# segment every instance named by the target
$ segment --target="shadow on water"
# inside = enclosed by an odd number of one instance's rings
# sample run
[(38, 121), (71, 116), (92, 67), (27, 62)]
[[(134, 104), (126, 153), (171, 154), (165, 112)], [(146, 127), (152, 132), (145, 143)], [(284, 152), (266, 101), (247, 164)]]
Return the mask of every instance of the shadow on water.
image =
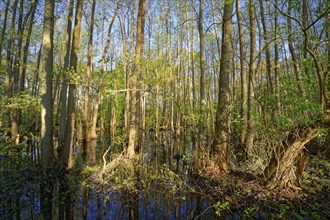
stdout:
[[(138, 214), (134, 216), (140, 219), (217, 219), (207, 199), (201, 199), (196, 195), (181, 195), (183, 199), (172, 199), (174, 200), (166, 199), (163, 193), (158, 192), (150, 194), (139, 193), (138, 198), (135, 203), (139, 207), (132, 207), (132, 202), (128, 192), (124, 193), (112, 192), (106, 194), (102, 194), (100, 198), (101, 201), (98, 201), (97, 192), (93, 191), (89, 194), (88, 207), (88, 212), (87, 219), (98, 219), (98, 213), (101, 212), (101, 219), (135, 219), (130, 217), (131, 209), (133, 208), (137, 208)], [(83, 199), (80, 197), (76, 206), (76, 218), (78, 219), (82, 217), (83, 203)], [(102, 207), (97, 207), (99, 202)]]

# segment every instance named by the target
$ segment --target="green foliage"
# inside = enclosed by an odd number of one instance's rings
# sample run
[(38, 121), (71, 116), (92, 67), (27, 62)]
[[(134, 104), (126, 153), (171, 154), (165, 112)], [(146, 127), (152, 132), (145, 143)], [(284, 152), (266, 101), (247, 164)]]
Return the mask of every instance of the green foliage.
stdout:
[(17, 110), (19, 109), (25, 111), (30, 110), (35, 111), (39, 111), (40, 107), (40, 101), (39, 97), (31, 96), (30, 94), (24, 93), (23, 94), (19, 94), (15, 96), (11, 97), (5, 96), (2, 97), (2, 101), (0, 104), (1, 108), (5, 110), (5, 111), (12, 110)]
[(255, 206), (250, 206), (252, 207), (248, 207), (244, 209), (243, 213), (244, 217), (251, 218), (255, 211), (256, 211), (257, 207)]
[(214, 205), (215, 213), (219, 218), (223, 213), (225, 211), (229, 211), (230, 205), (231, 204), (227, 201), (222, 203), (222, 202), (219, 201)]

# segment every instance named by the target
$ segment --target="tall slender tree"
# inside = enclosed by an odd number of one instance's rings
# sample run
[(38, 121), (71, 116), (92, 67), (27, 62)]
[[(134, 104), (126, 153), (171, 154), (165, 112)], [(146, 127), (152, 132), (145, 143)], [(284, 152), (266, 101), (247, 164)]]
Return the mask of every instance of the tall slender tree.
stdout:
[(72, 43), (70, 59), (70, 80), (68, 96), (67, 116), (65, 142), (63, 156), (65, 165), (67, 169), (71, 169), (74, 165), (73, 154), (72, 156), (73, 150), (74, 139), (75, 117), (75, 112), (76, 104), (75, 106), (76, 96), (76, 88), (75, 75), (77, 72), (78, 58), (78, 54), (81, 28), (82, 16), (83, 0), (77, 0), (76, 5), (75, 25), (74, 26)]
[(253, 151), (254, 135), (254, 111), (253, 113), (254, 105), (254, 97), (255, 75), (257, 66), (256, 57), (256, 23), (255, 4), (253, 0), (249, 0), (249, 8), (250, 30), (250, 51), (249, 72), (248, 94), (248, 125), (247, 129), (246, 146), (246, 151), (248, 155), (251, 155)]
[(200, 39), (199, 46), (200, 51), (199, 56), (200, 76), (200, 89), (199, 116), (198, 130), (199, 132), (199, 143), (197, 144), (201, 145), (202, 144), (204, 121), (205, 117), (204, 116), (204, 110), (203, 110), (206, 103), (205, 98), (205, 67), (204, 46), (204, 37), (203, 22), (204, 0), (200, 0), (199, 3), (198, 25), (199, 41)]
[(228, 162), (228, 157), (230, 137), (230, 124), (229, 120), (230, 116), (230, 102), (231, 98), (230, 85), (230, 77), (232, 69), (231, 61), (232, 59), (232, 45), (231, 41), (232, 31), (232, 22), (233, 2), (225, 2), (224, 8), (222, 34), (222, 42), (220, 64), (219, 92), (218, 101), (217, 115), (216, 126), (216, 134), (215, 141), (213, 145), (213, 153), (217, 163), (222, 172), (226, 173), (229, 171)]
[(5, 8), (5, 13), (4, 17), (3, 24), (0, 37), (0, 65), (2, 61), (2, 55), (3, 43), (5, 40), (5, 35), (7, 27), (7, 22), (9, 9), (11, 0), (7, 0)]
[(244, 40), (243, 19), (242, 14), (240, 8), (240, 0), (236, 0), (236, 8), (237, 14), (239, 42), (240, 63), (241, 81), (241, 113), (242, 129), (240, 137), (241, 142), (243, 145), (245, 144), (247, 128), (247, 109), (248, 89), (247, 79), (246, 62), (246, 52), (244, 46)]
[(72, 35), (73, 12), (74, 6), (74, 0), (70, 0), (69, 5), (68, 11), (67, 24), (64, 41), (65, 49), (65, 54), (63, 72), (63, 80), (61, 94), (61, 100), (60, 121), (59, 144), (58, 151), (61, 158), (63, 156), (65, 133), (66, 128), (67, 108), (67, 99), (68, 85), (69, 81), (68, 80), (68, 76), (70, 64), (71, 41)]
[[(53, 101), (52, 97), (53, 87), (53, 47), (54, 25), (54, 10), (55, 0), (45, 0), (44, 15), (44, 22), (42, 36), (42, 55), (40, 65), (40, 69), (39, 78), (40, 84), (39, 91), (41, 99), (41, 162), (43, 170), (46, 174), (50, 168), (51, 169), (54, 163), (54, 154), (53, 131)], [(41, 219), (52, 219), (52, 187), (53, 185), (51, 180), (47, 179), (41, 187)]]
[(89, 37), (88, 46), (87, 61), (86, 78), (86, 82), (84, 100), (84, 162), (93, 164), (96, 162), (95, 153), (95, 148), (91, 148), (90, 131), (90, 123), (91, 123), (89, 115), (90, 105), (89, 99), (90, 93), (90, 81), (92, 70), (92, 58), (93, 42), (94, 26), (95, 16), (96, 0), (92, 0), (91, 18), (89, 26)]
[(132, 157), (135, 155), (136, 139), (137, 130), (139, 127), (136, 117), (138, 117), (136, 108), (137, 102), (140, 97), (137, 97), (136, 89), (137, 87), (137, 76), (141, 74), (142, 68), (142, 64), (141, 62), (144, 44), (144, 31), (146, 12), (146, 0), (140, 0), (139, 3), (138, 15), (137, 24), (137, 31), (136, 52), (136, 56), (135, 67), (130, 78), (130, 91), (131, 89), (130, 98), (130, 108), (129, 131), (129, 141), (128, 145), (127, 152), (128, 157)]

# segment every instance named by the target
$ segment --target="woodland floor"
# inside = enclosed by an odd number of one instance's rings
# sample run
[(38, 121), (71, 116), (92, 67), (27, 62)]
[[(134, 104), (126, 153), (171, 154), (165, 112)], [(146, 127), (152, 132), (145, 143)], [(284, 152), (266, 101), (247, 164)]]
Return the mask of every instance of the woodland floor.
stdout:
[(207, 196), (213, 201), (215, 212), (221, 215), (230, 216), (236, 220), (235, 216), (239, 216), (239, 219), (244, 218), (269, 219), (287, 219), (291, 218), (296, 219), (330, 219), (330, 159), (311, 158), (302, 178), (303, 187), (299, 190), (286, 189), (278, 190), (269, 190), (262, 184), (262, 180), (258, 176), (251, 173), (238, 170), (233, 170), (225, 177), (217, 178), (198, 175), (194, 176), (195, 182), (202, 189), (202, 193)]

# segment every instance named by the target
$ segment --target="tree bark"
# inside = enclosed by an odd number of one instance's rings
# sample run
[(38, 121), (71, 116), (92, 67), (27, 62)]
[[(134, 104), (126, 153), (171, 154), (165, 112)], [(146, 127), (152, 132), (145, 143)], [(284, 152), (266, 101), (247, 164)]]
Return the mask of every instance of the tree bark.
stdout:
[[(275, 75), (274, 92), (276, 105), (275, 112), (276, 114), (280, 114), (281, 112), (281, 106), (279, 94), (280, 81), (279, 72), (279, 54), (278, 41), (279, 43), (278, 34), (278, 14), (277, 10), (275, 10), (274, 15), (274, 29), (275, 35), (274, 48), (274, 77)], [(277, 4), (277, 0), (275, 0), (275, 4)]]
[(76, 10), (75, 23), (73, 33), (72, 45), (71, 49), (70, 62), (71, 76), (69, 88), (68, 98), (67, 115), (65, 141), (63, 156), (65, 165), (65, 167), (70, 170), (74, 164), (72, 152), (73, 153), (74, 138), (75, 118), (75, 105), (76, 87), (76, 83), (74, 77), (75, 73), (77, 73), (78, 55), (80, 36), (81, 27), (82, 15), (83, 0), (78, 0), (76, 4), (77, 4)]
[(232, 24), (233, 2), (225, 3), (224, 7), (223, 24), (222, 43), (220, 63), (220, 69), (219, 90), (218, 101), (216, 129), (216, 137), (215, 142), (213, 146), (213, 153), (217, 163), (222, 172), (226, 173), (229, 171), (228, 162), (228, 158), (230, 135), (229, 123), (230, 113), (230, 78), (232, 66), (231, 64), (232, 54), (232, 45), (231, 41), (232, 29)]
[[(16, 37), (17, 45), (15, 45), (15, 57), (13, 65), (12, 74), (13, 83), (12, 86), (12, 94), (15, 98), (18, 94), (19, 83), (19, 79), (21, 63), (21, 56), (23, 39), (23, 35), (24, 29), (23, 25), (24, 1), (20, 0), (19, 12), (19, 16), (18, 20)], [(11, 143), (14, 145), (18, 145), (19, 141), (19, 136), (18, 129), (19, 125), (18, 116), (20, 111), (18, 110), (12, 110), (10, 114), (11, 114)]]
[(31, 15), (29, 23), (28, 31), (25, 42), (24, 48), (23, 48), (22, 71), (20, 79), (20, 92), (24, 92), (25, 90), (25, 82), (27, 67), (27, 60), (29, 52), (29, 49), (32, 31), (36, 9), (38, 2), (38, 0), (33, 0), (31, 4), (31, 9), (30, 7)]
[(272, 69), (271, 62), (271, 56), (268, 37), (268, 30), (265, 18), (264, 5), (263, 7), (264, 0), (259, 0), (261, 17), (261, 21), (263, 30), (265, 48), (266, 62), (267, 80), (268, 84), (268, 88), (270, 88), (270, 91), (274, 91), (274, 87), (271, 74), (271, 67)]
[[(295, 76), (297, 81), (299, 93), (300, 91), (302, 95), (306, 94), (304, 92), (303, 86), (302, 86), (300, 81), (301, 77), (301, 72), (299, 64), (293, 43), (293, 33), (291, 19), (287, 17), (288, 38), (288, 45), (291, 56), (291, 57), (293, 64)], [(289, 14), (287, 15), (291, 15), (292, 5), (291, 1), (289, 1), (288, 9), (287, 13)]]
[(248, 95), (248, 124), (247, 128), (246, 145), (246, 151), (249, 157), (253, 152), (254, 135), (254, 117), (253, 113), (254, 105), (254, 86), (255, 82), (256, 66), (256, 28), (255, 7), (254, 2), (255, 1), (251, 0), (249, 2), (249, 6), (250, 28), (250, 53), (249, 74)]
[(146, 0), (140, 0), (139, 3), (138, 15), (137, 24), (137, 35), (136, 52), (136, 56), (135, 67), (130, 78), (130, 91), (131, 89), (130, 98), (130, 108), (129, 131), (129, 141), (127, 150), (127, 154), (129, 158), (133, 157), (135, 155), (136, 139), (136, 134), (139, 127), (137, 123), (137, 116), (138, 118), (136, 106), (139, 98), (136, 91), (137, 85), (137, 75), (141, 75), (142, 67), (141, 61), (144, 44), (144, 30), (146, 11)]
[(200, 148), (203, 142), (203, 138), (204, 132), (203, 133), (204, 127), (204, 123), (203, 123), (205, 119), (204, 114), (204, 107), (206, 103), (205, 100), (205, 82), (204, 84), (205, 78), (205, 67), (204, 46), (204, 40), (203, 19), (203, 6), (204, 0), (200, 0), (199, 3), (199, 12), (198, 23), (199, 41), (200, 39), (199, 46), (200, 51), (199, 56), (200, 76), (200, 90), (199, 111), (198, 132), (198, 145)]
[(60, 130), (59, 141), (58, 146), (59, 144), (58, 151), (59, 157), (63, 157), (63, 154), (66, 129), (67, 107), (67, 99), (68, 83), (69, 83), (68, 79), (70, 60), (71, 44), (72, 26), (73, 16), (74, 0), (70, 0), (68, 12), (67, 25), (64, 44), (65, 44), (65, 52), (64, 67), (63, 80), (61, 94), (61, 101), (60, 122)]
[(39, 81), (40, 79), (40, 88), (39, 88), (41, 100), (41, 133), (42, 165), (45, 170), (51, 167), (53, 163), (54, 156), (53, 137), (53, 109), (52, 94), (53, 66), (53, 42), (54, 20), (54, 0), (50, 1), (46, 0), (45, 4), (44, 17), (44, 25), (42, 37), (42, 54), (40, 66)]
[(53, 46), (54, 24), (54, 10), (55, 0), (45, 0), (44, 15), (44, 23), (42, 37), (42, 54), (40, 66), (39, 81), (40, 79), (40, 86), (39, 90), (41, 99), (41, 163), (45, 176), (45, 180), (41, 186), (41, 219), (52, 219), (52, 196), (53, 184), (47, 171), (52, 168), (54, 161), (53, 127), (53, 102), (52, 95), (53, 73)]
[(241, 76), (241, 100), (242, 98), (241, 105), (241, 113), (242, 129), (240, 137), (240, 139), (243, 146), (245, 144), (247, 129), (247, 112), (248, 92), (247, 76), (245, 63), (246, 61), (246, 53), (244, 47), (244, 38), (243, 21), (242, 14), (240, 8), (240, 0), (236, 0), (236, 8), (237, 14), (239, 41), (240, 64), (241, 72), (240, 70)]
[[(16, 13), (18, 2), (18, 0), (15, 0), (12, 6), (13, 11), (11, 20), (11, 24), (9, 37), (7, 41), (7, 48), (6, 50), (7, 54), (6, 59), (7, 69), (6, 67), (7, 72), (5, 82), (5, 91), (9, 98), (13, 97), (14, 84), (13, 63), (13, 51), (15, 51), (14, 46), (16, 28), (15, 23), (16, 25)], [(5, 123), (5, 135), (6, 137), (9, 130), (11, 131), (11, 144), (14, 144), (17, 136), (16, 130), (15, 127), (14, 120), (15, 115), (14, 110), (10, 110), (12, 111), (8, 111), (8, 117)], [(10, 129), (9, 128), (10, 125)]]
[(5, 8), (5, 12), (3, 24), (1, 32), (0, 41), (0, 52), (1, 50), (0, 57), (0, 66), (2, 62), (2, 55), (3, 43), (5, 40), (5, 34), (7, 27), (7, 23), (9, 8), (11, 0), (7, 0)]
[(84, 145), (83, 150), (84, 148), (83, 155), (85, 164), (89, 164), (87, 163), (94, 164), (96, 161), (95, 154), (95, 148), (91, 149), (90, 132), (90, 123), (89, 110), (91, 109), (89, 105), (90, 105), (89, 101), (90, 91), (90, 79), (92, 71), (92, 56), (93, 44), (94, 22), (96, 4), (96, 0), (93, 0), (92, 5), (91, 19), (89, 29), (89, 34), (88, 49), (87, 60), (86, 81), (85, 91), (84, 102), (84, 127), (83, 131), (84, 137)]

